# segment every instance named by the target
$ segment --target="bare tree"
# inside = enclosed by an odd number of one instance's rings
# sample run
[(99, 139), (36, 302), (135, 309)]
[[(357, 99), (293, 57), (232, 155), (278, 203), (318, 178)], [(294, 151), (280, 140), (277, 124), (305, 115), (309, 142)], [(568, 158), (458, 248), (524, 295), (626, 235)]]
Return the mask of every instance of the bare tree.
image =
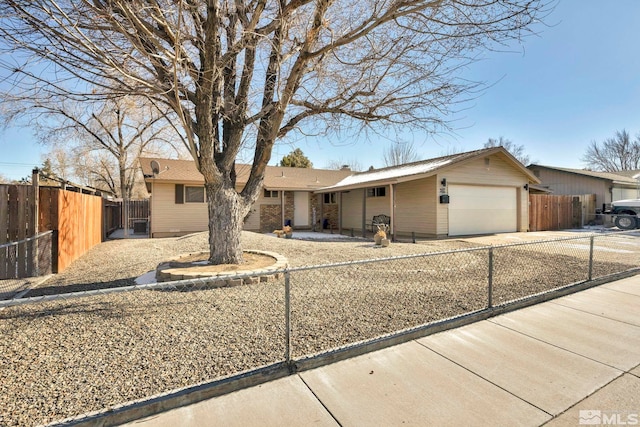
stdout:
[(137, 170), (137, 159), (142, 155), (150, 155), (160, 152), (167, 153), (169, 148), (173, 148), (173, 155), (177, 155), (185, 149), (179, 141), (180, 136), (167, 119), (167, 112), (162, 112), (146, 100), (132, 97), (114, 97), (104, 100), (79, 102), (57, 97), (50, 99), (31, 99), (8, 95), (2, 107), (2, 118), (6, 123), (21, 119), (24, 124), (35, 128), (38, 139), (51, 148), (45, 156), (51, 163), (52, 171), (60, 178), (103, 189), (126, 199), (130, 198)]
[(614, 172), (628, 170), (635, 170), (640, 169), (640, 135), (636, 136), (636, 139), (632, 141), (628, 132), (624, 129), (621, 131), (617, 131), (615, 137), (607, 139), (601, 143), (593, 141), (589, 145), (585, 154), (581, 159), (589, 168), (599, 171)]
[[(50, 93), (78, 100), (124, 94), (148, 97), (158, 104), (169, 106), (175, 113), (188, 141), (187, 146), (203, 178), (208, 202), (210, 261), (214, 263), (237, 263), (242, 262), (241, 231), (244, 218), (258, 196), (274, 144), (294, 130), (311, 125), (336, 131), (352, 124), (364, 127), (393, 126), (412, 127), (435, 133), (448, 125), (443, 119), (475, 84), (459, 77), (460, 72), (484, 49), (521, 37), (546, 11), (546, 0), (499, 1), (423, 0), (102, 0), (3, 0), (0, 5), (0, 35), (3, 39), (4, 66), (17, 89), (40, 96)], [(241, 190), (236, 189), (235, 161), (247, 140), (253, 148), (253, 162), (248, 180)], [(102, 87), (98, 92), (85, 91), (87, 81)]]
[(526, 166), (530, 163), (530, 158), (525, 152), (525, 147), (522, 145), (518, 145), (507, 139), (501, 136), (497, 139), (491, 138), (484, 144), (484, 148), (488, 148), (502, 146), (521, 163)]
[(43, 162), (42, 172), (47, 175), (52, 175), (67, 181), (73, 181), (82, 184), (88, 185), (90, 182), (77, 180), (75, 174), (78, 167), (78, 162), (83, 160), (72, 154), (71, 150), (61, 145), (52, 146), (48, 152), (42, 154)]
[(326, 169), (337, 170), (347, 168), (352, 171), (363, 171), (364, 169), (361, 162), (356, 159), (346, 160), (339, 158), (340, 159), (328, 161), (325, 166)]
[(394, 142), (384, 150), (383, 155), (385, 166), (395, 166), (417, 161), (419, 158), (413, 143), (407, 142)]

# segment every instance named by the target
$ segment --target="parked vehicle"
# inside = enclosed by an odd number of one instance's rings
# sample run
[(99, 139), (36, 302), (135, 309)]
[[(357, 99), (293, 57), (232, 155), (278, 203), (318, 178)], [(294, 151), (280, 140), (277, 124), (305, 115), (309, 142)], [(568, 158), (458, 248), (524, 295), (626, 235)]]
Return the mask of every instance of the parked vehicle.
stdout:
[(617, 227), (624, 230), (629, 230), (637, 228), (640, 228), (640, 199), (629, 199), (625, 200), (619, 200), (612, 203), (610, 213), (616, 216), (614, 222)]

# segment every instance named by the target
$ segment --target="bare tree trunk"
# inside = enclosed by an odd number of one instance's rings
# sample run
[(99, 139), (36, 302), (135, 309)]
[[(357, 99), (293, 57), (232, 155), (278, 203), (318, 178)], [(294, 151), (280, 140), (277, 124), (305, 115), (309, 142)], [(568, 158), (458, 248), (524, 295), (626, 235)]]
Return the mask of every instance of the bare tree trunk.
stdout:
[(246, 202), (234, 189), (226, 185), (205, 184), (209, 216), (209, 238), (210, 256), (209, 261), (213, 264), (241, 264), (243, 260), (243, 252), (241, 242), (241, 234), (243, 226), (243, 221), (249, 210), (251, 204)]

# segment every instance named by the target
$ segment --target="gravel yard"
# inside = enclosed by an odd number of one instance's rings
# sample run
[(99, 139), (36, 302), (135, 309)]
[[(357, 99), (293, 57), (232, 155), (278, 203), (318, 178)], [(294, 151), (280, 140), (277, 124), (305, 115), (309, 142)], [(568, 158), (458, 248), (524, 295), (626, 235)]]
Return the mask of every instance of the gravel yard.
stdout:
[[(282, 278), (268, 282), (229, 288), (192, 290), (139, 291), (49, 302), (0, 310), (0, 408), (0, 425), (36, 425), (82, 414), (283, 360), (284, 354), (284, 283)], [(472, 241), (452, 240), (429, 241), (418, 244), (394, 243), (388, 248), (374, 247), (372, 242), (357, 239), (310, 241), (277, 238), (253, 233), (243, 233), (243, 248), (277, 252), (287, 257), (292, 267), (453, 250), (447, 254), (291, 272), (291, 291), (293, 356), (299, 357), (485, 307), (488, 250), (456, 251), (484, 245)], [(60, 274), (53, 277), (26, 296), (130, 285), (136, 278), (176, 255), (207, 250), (207, 234), (202, 233), (181, 238), (108, 241), (94, 248)], [(588, 261), (584, 248), (590, 244), (588, 238), (561, 244), (538, 244), (494, 249), (494, 300), (498, 303), (587, 278)], [(614, 251), (599, 251), (594, 269), (599, 275), (616, 272), (640, 265), (638, 237), (625, 241), (631, 250), (623, 257)], [(609, 242), (601, 247), (620, 247)]]

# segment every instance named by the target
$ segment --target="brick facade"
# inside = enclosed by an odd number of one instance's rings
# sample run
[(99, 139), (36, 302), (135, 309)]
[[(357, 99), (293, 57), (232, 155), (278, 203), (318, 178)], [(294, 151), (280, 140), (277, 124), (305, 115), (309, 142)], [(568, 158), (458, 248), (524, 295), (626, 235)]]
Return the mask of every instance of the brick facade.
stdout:
[(260, 205), (260, 232), (273, 232), (273, 230), (279, 229), (283, 228), (282, 227), (281, 205)]
[(339, 225), (338, 222), (338, 215), (339, 211), (338, 208), (338, 204), (325, 204), (322, 206), (323, 212), (323, 221), (326, 217), (329, 221), (330, 227), (333, 229), (337, 229)]
[[(313, 228), (313, 210), (315, 207), (315, 230), (320, 231), (325, 218), (329, 220), (330, 226), (335, 230), (339, 227), (338, 218), (339, 211), (338, 204), (323, 204), (323, 194), (310, 194), (310, 203), (309, 220), (310, 228)], [(280, 204), (262, 204), (260, 207), (260, 232), (271, 232), (277, 229), (281, 229), (283, 225), (282, 220), (282, 208)], [(284, 198), (284, 219), (293, 221), (295, 208), (294, 203), (294, 193), (286, 190), (282, 195)]]
[(290, 220), (293, 226), (294, 214), (294, 193), (289, 191), (283, 192), (284, 200), (284, 209), (285, 213), (284, 217), (285, 221)]
[[(312, 229), (319, 230), (321, 229), (321, 199), (322, 195), (314, 194), (310, 194), (310, 215), (309, 224), (311, 224)], [(315, 209), (315, 225), (314, 222), (314, 207)]]

